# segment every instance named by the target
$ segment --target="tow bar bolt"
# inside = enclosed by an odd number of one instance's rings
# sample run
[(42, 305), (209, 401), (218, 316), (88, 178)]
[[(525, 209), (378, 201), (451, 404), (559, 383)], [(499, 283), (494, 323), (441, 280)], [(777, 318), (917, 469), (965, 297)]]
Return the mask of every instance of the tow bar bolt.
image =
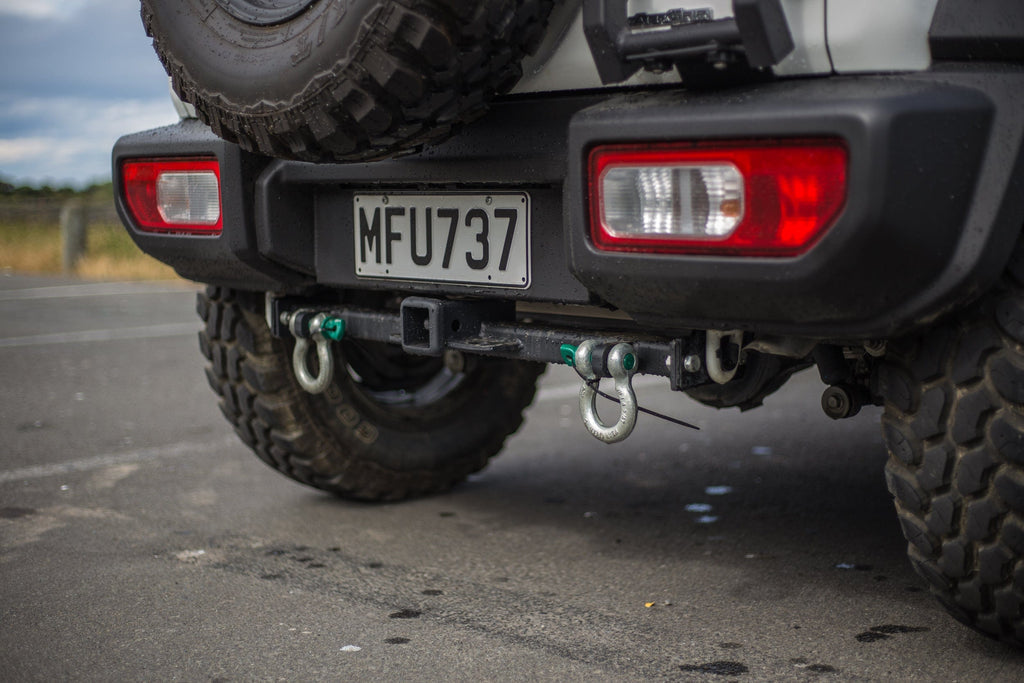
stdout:
[[(344, 335), (345, 323), (343, 319), (330, 317), (325, 313), (312, 314), (307, 310), (300, 310), (281, 316), (296, 340), (292, 359), (294, 373), (301, 387), (310, 394), (318, 394), (325, 391), (333, 379), (334, 363), (330, 347), (330, 341), (340, 341)], [(306, 362), (311, 339), (315, 343), (319, 369), (316, 375), (310, 371)]]
[[(586, 340), (573, 351), (571, 364), (584, 381), (579, 397), (581, 417), (589, 432), (598, 439), (609, 444), (622, 441), (630, 435), (636, 423), (638, 407), (631, 381), (637, 369), (637, 352), (630, 343), (616, 343), (599, 359), (613, 379), (620, 407), (619, 419), (610, 426), (602, 422), (597, 412), (596, 403), (599, 374), (595, 371), (593, 355), (597, 344), (594, 340)], [(568, 349), (564, 345), (561, 350), (564, 358)]]

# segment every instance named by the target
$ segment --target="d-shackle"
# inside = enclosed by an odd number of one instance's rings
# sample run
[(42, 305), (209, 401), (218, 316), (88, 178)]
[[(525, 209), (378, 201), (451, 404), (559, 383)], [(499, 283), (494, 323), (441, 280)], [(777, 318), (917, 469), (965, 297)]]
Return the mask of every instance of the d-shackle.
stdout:
[(638, 410), (636, 399), (631, 380), (637, 369), (637, 355), (633, 345), (626, 343), (615, 344), (608, 353), (607, 368), (613, 379), (620, 408), (619, 419), (612, 425), (605, 424), (598, 415), (596, 406), (598, 377), (594, 370), (592, 356), (596, 343), (592, 340), (586, 340), (575, 349), (573, 365), (577, 372), (585, 381), (579, 395), (579, 403), (582, 420), (590, 433), (596, 438), (606, 443), (617, 443), (627, 438), (635, 427)]

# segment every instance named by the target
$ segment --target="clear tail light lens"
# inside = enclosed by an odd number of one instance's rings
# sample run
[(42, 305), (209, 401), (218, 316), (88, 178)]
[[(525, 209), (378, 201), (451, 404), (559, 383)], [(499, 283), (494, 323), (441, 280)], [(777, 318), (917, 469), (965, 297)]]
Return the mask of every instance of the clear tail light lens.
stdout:
[(221, 208), (219, 164), (216, 159), (203, 157), (187, 159), (140, 159), (123, 161), (121, 172), (124, 194), (130, 212), (140, 230), (152, 232), (216, 235), (221, 233), (223, 221)]
[(594, 245), (603, 250), (755, 256), (796, 256), (808, 250), (834, 222), (845, 203), (847, 150), (839, 140), (807, 141), (623, 145), (597, 147), (590, 155), (591, 234)]
[(707, 164), (641, 167), (635, 166), (610, 167), (601, 178), (603, 222), (608, 234), (616, 238), (643, 237), (671, 237), (718, 238), (730, 235), (739, 224), (743, 214), (743, 177), (733, 164)]

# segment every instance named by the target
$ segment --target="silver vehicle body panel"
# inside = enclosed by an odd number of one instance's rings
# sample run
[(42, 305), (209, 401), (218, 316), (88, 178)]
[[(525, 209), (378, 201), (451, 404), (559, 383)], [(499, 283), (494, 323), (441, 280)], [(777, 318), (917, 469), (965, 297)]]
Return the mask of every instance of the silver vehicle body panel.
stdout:
[[(807, 76), (837, 73), (917, 71), (929, 68), (931, 60), (928, 44), (928, 31), (938, 0), (781, 0), (795, 46), (794, 51), (773, 69), (778, 76)], [(537, 53), (523, 62), (524, 77), (512, 92), (519, 93), (603, 88), (584, 36), (580, 1), (561, 4), (553, 16), (549, 32)], [(732, 16), (732, 0), (634, 0), (628, 4), (629, 13), (657, 13), (679, 8), (688, 9), (711, 8), (716, 19)], [(679, 82), (679, 74), (673, 70), (659, 74), (641, 71), (619, 87)]]
[(841, 73), (899, 71), (918, 71), (927, 69), (931, 62), (928, 33), (938, 0), (828, 0), (827, 27), (828, 44), (834, 71)]

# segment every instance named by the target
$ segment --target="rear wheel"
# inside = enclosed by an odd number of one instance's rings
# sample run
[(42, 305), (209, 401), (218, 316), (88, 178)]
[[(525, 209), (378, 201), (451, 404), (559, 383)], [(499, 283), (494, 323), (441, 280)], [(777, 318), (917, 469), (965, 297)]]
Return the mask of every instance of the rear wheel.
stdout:
[(484, 467), (521, 423), (523, 410), (532, 400), (543, 365), (472, 357), (444, 360), (410, 356), (392, 345), (349, 341), (334, 345), (337, 369), (332, 385), (322, 394), (311, 395), (300, 388), (291, 370), (291, 345), (272, 337), (260, 312), (261, 296), (211, 287), (198, 295), (197, 308), (206, 325), (200, 336), (201, 349), (210, 362), (206, 372), (211, 385), (221, 399), (221, 410), (242, 439), (262, 460), (292, 479), (345, 497), (362, 500), (396, 500), (445, 490)]
[(885, 470), (914, 569), (929, 583), (931, 590), (957, 619), (994, 637), (1024, 645), (1024, 249), (1018, 246), (1006, 275), (994, 291), (956, 317), (915, 338), (890, 343), (886, 362), (879, 374), (879, 388), (885, 400), (883, 430), (891, 456)]

